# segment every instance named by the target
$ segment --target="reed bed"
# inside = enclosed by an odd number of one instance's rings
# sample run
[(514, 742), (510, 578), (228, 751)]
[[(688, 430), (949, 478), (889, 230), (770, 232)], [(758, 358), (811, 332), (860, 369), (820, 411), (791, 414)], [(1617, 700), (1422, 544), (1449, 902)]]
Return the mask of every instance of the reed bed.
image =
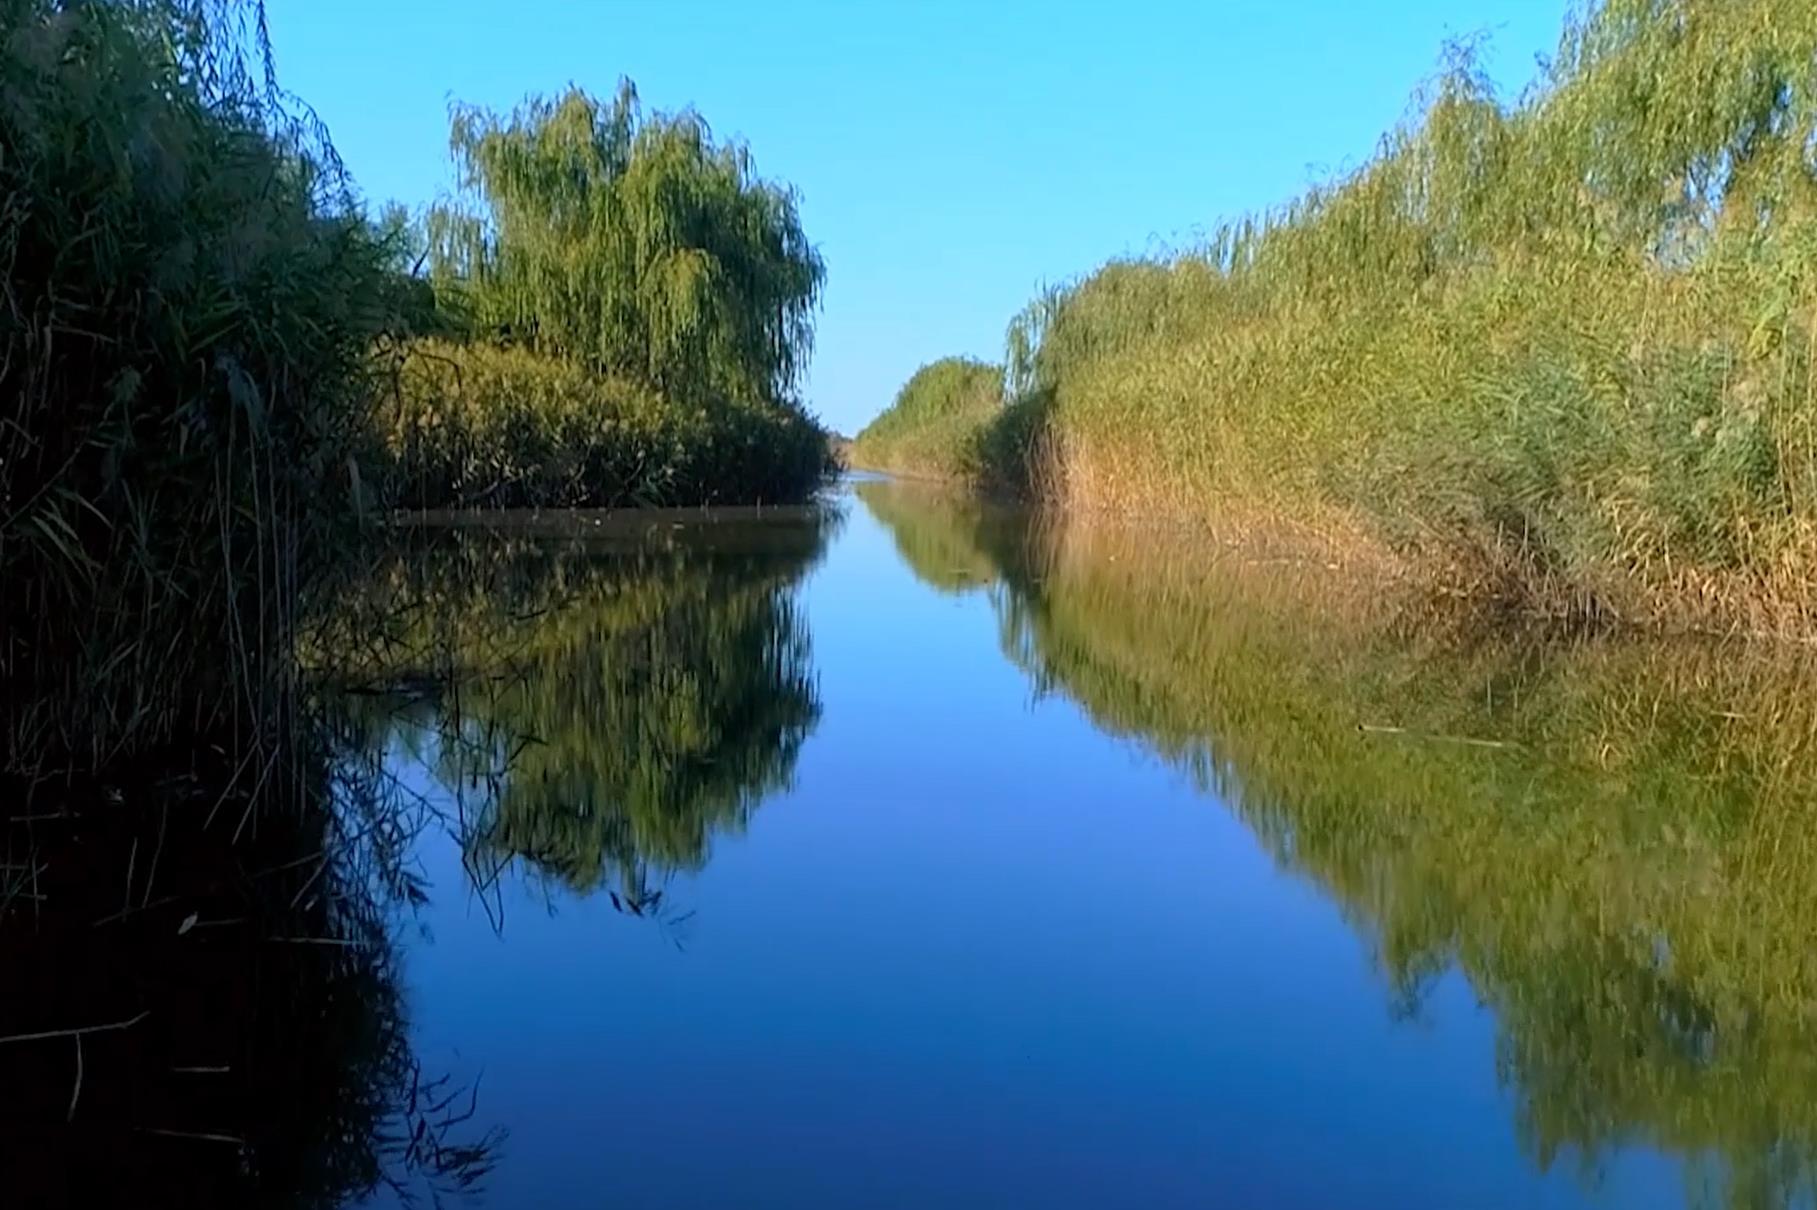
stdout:
[(799, 410), (777, 402), (669, 399), (633, 380), (602, 375), (575, 361), (544, 356), (528, 349), (430, 339), (408, 345), (391, 391), (377, 407), (377, 439), (384, 453), (385, 497), (399, 507), (608, 507), (785, 502), (798, 500), (826, 478), (831, 457), (824, 433)]
[(946, 358), (922, 367), (902, 387), (891, 407), (858, 433), (849, 456), (856, 467), (916, 476), (973, 479), (983, 475), (987, 462), (986, 442), (994, 419), (1003, 408), (1003, 367), (969, 359)]
[[(1213, 518), (1237, 512), (1354, 526), (1382, 548), (1538, 610), (1806, 637), (1817, 630), (1817, 366), (1817, 11), (1797, 0), (1602, 0), (1574, 13), (1544, 74), (1515, 102), (1502, 100), (1461, 48), (1366, 165), (1275, 210), (1230, 223), (1178, 255), (1118, 262), (1038, 297), (1009, 327), (1006, 406), (985, 423), (1015, 437), (947, 439), (948, 448), (996, 448), (983, 478), (1019, 482), (1075, 507)], [(976, 476), (973, 465), (952, 461), (949, 474)]]
[(33, 777), (77, 765), (99, 767), (120, 754), (182, 734), (232, 732), (248, 745), (285, 728), (290, 709), (286, 640), (298, 586), (360, 512), (353, 458), (363, 449), (375, 359), (396, 317), (392, 249), (350, 201), (329, 151), (272, 91), (257, 62), (258, 12), (230, 4), (61, 4), (43, 0), (0, 0), (0, 260), (8, 267), (0, 304), (0, 514), (0, 769)]

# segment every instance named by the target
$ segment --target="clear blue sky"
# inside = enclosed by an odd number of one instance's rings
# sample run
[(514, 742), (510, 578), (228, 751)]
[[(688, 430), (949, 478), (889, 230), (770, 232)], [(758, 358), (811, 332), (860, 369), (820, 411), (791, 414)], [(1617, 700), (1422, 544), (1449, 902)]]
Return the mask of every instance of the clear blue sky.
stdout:
[(696, 107), (720, 134), (749, 142), (760, 172), (799, 188), (805, 225), (830, 270), (807, 399), (826, 423), (850, 433), (883, 408), (918, 364), (951, 353), (999, 359), (1005, 324), (1042, 283), (1085, 272), (1108, 258), (1188, 241), (1221, 218), (1285, 200), (1309, 182), (1362, 161), (1436, 66), (1445, 39), (1485, 31), (1492, 37), (1486, 65), (1506, 90), (1518, 92), (1556, 42), (1568, 0), (1046, 0), (775, 0), (269, 0), (280, 78), (318, 109), (367, 198), (424, 204), (449, 185), (445, 111), (453, 98), (499, 108), (572, 83), (606, 94), (627, 74), (651, 108)]

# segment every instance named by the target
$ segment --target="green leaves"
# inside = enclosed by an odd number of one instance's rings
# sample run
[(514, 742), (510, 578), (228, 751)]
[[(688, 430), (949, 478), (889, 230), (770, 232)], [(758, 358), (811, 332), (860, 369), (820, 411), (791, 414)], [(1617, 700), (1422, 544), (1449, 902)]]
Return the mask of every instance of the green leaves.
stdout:
[(980, 440), (1003, 413), (1004, 368), (967, 358), (945, 358), (922, 367), (904, 385), (893, 404), (857, 435), (852, 455), (865, 467), (960, 479), (976, 477), (984, 470)]
[(372, 345), (393, 323), (394, 274), (384, 242), (347, 203), (329, 150), (270, 87), (256, 5), (230, 0), (123, 0), (72, 5), (46, 0), (0, 0), (0, 262), (8, 266), (0, 334), (0, 667), (7, 692), (0, 762), (69, 759), (72, 752), (131, 751), (185, 718), (199, 726), (233, 712), (252, 734), (277, 696), (266, 681), (290, 617), (297, 575), (331, 544), (350, 491), (340, 468), (367, 437)]
[(693, 113), (644, 115), (628, 80), (609, 103), (574, 89), (552, 99), (533, 97), (508, 116), (459, 105), (452, 115), (450, 140), (464, 194), (430, 215), (432, 275), (443, 290), (460, 294), (470, 303), (482, 337), (528, 345), (545, 354), (575, 360), (599, 372), (633, 377), (672, 394), (716, 393), (749, 398), (786, 399), (797, 385), (812, 347), (812, 318), (825, 268), (800, 227), (794, 192), (756, 177), (745, 147), (715, 144), (703, 119)]
[(379, 431), (394, 503), (407, 507), (600, 507), (797, 501), (812, 495), (829, 471), (824, 434), (796, 408), (763, 401), (666, 398), (632, 378), (595, 373), (583, 365), (521, 349), (419, 340), (406, 351), (396, 391), (379, 407)]

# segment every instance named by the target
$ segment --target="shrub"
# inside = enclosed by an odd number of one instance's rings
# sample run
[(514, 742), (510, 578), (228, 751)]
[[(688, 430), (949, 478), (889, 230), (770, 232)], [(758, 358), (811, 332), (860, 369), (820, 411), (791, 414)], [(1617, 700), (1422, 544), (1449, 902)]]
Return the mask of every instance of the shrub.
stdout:
[(665, 397), (635, 381), (598, 374), (573, 361), (546, 357), (525, 349), (420, 340), (411, 347), (379, 416), (388, 495), (403, 507), (610, 507), (710, 503), (776, 503), (800, 500), (815, 491), (832, 469), (823, 433), (801, 411), (785, 404), (715, 400), (700, 403)]
[(858, 434), (852, 453), (856, 466), (918, 475), (964, 479), (975, 479), (985, 471), (985, 437), (991, 425), (999, 419), (1003, 404), (1003, 369), (971, 359), (947, 358), (921, 367), (902, 388), (891, 407)]

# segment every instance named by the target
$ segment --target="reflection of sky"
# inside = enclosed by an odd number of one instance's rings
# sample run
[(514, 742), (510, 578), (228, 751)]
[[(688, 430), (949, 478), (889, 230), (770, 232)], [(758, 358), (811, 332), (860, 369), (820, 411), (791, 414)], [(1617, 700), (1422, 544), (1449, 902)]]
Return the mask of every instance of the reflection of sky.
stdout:
[(436, 894), (422, 921), (432, 938), (407, 955), (409, 1002), (426, 1067), (482, 1077), (479, 1118), (511, 1130), (487, 1200), (497, 1206), (766, 1206), (1399, 1207), (1662, 1206), (1683, 1197), (1675, 1167), (1643, 1154), (1608, 1164), (1598, 1194), (1586, 1194), (1569, 1159), (1541, 1176), (1518, 1149), (1512, 1103), (1496, 1084), (1492, 1021), (1455, 974), (1436, 986), (1419, 1021), (1397, 1023), (1363, 946), (1310, 884), (1275, 869), (1237, 821), (1127, 744), (1101, 736), (1064, 700), (1033, 701), (1025, 677), (998, 654), (996, 621), (985, 596), (944, 597), (918, 585), (877, 523), (858, 505), (804, 592), (825, 714), (800, 756), (795, 789), (758, 809), (746, 835), (719, 839), (704, 873), (670, 881), (666, 910), (696, 914), (676, 930), (616, 914), (607, 901), (512, 887), (502, 939), (464, 891), (454, 845), (438, 839), (422, 854)]

